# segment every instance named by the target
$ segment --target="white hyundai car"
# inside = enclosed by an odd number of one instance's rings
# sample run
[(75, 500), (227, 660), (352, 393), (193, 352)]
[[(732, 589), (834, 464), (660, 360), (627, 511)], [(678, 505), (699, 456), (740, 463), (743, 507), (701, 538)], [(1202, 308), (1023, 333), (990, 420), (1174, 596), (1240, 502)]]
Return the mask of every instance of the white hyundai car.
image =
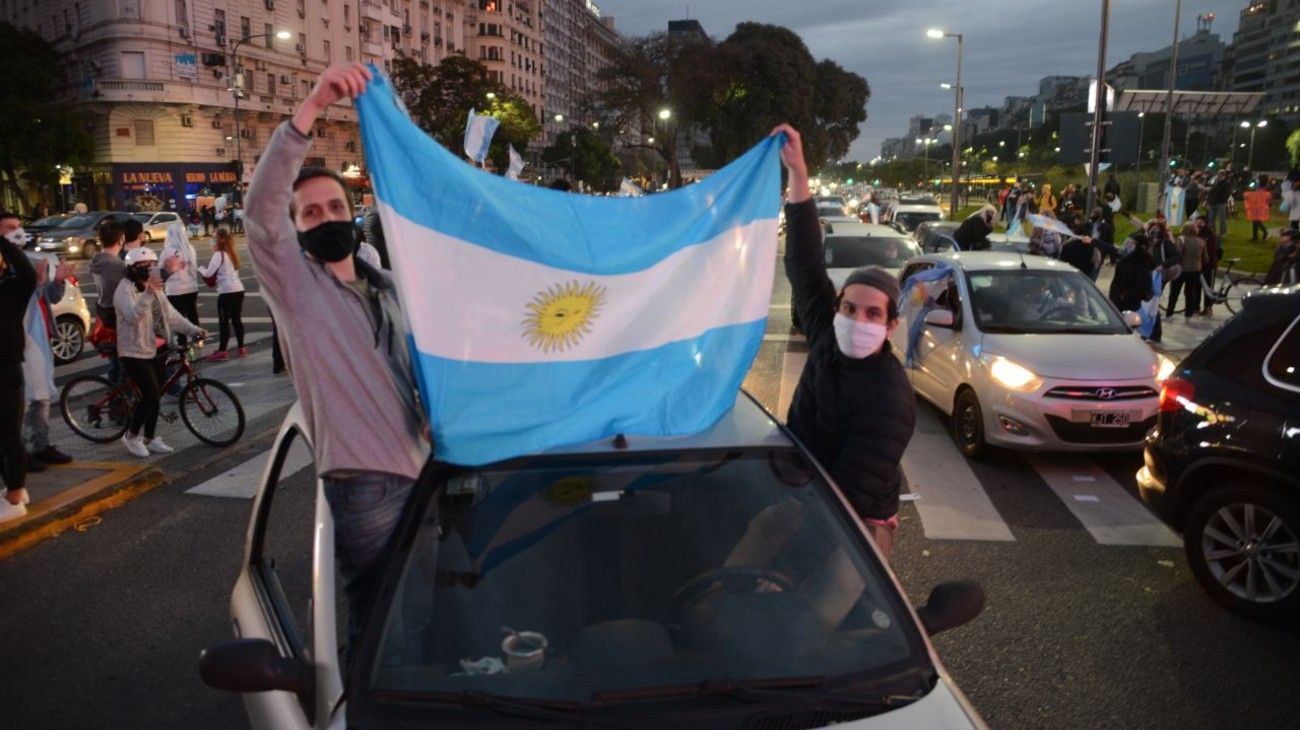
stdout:
[(915, 611), (843, 495), (799, 443), (743, 392), (733, 409), (704, 434), (674, 438), (618, 437), (472, 469), (432, 462), (423, 470), (377, 573), (372, 603), (356, 644), (339, 652), (344, 620), (330, 511), (311, 466), (302, 411), (294, 406), (281, 428), (254, 501), (243, 561), (230, 602), (235, 639), (208, 648), (200, 658), (200, 675), (212, 687), (241, 693), (253, 729), (582, 726), (613, 727), (983, 728), (983, 723), (943, 668), (928, 636), (973, 619), (984, 603), (978, 584), (944, 583)]
[(917, 257), (904, 266), (899, 280), (939, 267), (947, 267), (949, 274), (932, 284), (932, 306), (922, 310), (907, 305), (891, 338), (894, 352), (905, 362), (914, 391), (952, 418), (954, 439), (968, 457), (985, 455), (990, 445), (1029, 451), (1139, 451), (1158, 414), (1159, 383), (1173, 371), (1174, 363), (1155, 352), (1134, 333), (1137, 314), (1119, 312), (1087, 277), (1069, 265), (1056, 260), (1007, 252), (951, 252)]

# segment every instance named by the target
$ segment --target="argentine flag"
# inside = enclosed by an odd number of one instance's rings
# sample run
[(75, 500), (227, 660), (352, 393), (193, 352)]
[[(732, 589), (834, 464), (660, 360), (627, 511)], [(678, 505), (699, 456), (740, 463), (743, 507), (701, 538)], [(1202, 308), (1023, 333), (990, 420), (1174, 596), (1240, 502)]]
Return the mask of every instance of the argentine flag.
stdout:
[(492, 138), (500, 122), (496, 118), (486, 115), (478, 115), (472, 108), (468, 115), (463, 145), (466, 155), (481, 165), (485, 160), (488, 154)]
[(1168, 225), (1171, 229), (1183, 225), (1185, 213), (1185, 188), (1171, 185), (1166, 190), (1164, 213)]
[(780, 187), (779, 138), (769, 138), (714, 175), (685, 189), (638, 198), (598, 197), (566, 193), (514, 182), (469, 166), (425, 134), (401, 110), (388, 80), (377, 74), (357, 103), (368, 166), (411, 336), (412, 360), (434, 436), (436, 457), (455, 464), (476, 465), (615, 435), (675, 436), (704, 431), (733, 406), (738, 389), (762, 341), (775, 268)]

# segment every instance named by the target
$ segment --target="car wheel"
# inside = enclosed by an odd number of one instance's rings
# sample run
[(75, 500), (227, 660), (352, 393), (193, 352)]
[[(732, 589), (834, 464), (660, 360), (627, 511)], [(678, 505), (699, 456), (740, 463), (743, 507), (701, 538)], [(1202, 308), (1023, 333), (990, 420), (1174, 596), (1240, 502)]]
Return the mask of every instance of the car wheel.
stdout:
[(1232, 611), (1257, 619), (1272, 620), (1296, 617), (1300, 611), (1300, 501), (1264, 487), (1247, 484), (1236, 484), (1215, 489), (1204, 496), (1191, 508), (1184, 531), (1184, 548), (1192, 572), (1205, 590), (1217, 601)]
[(975, 392), (969, 388), (964, 388), (957, 397), (952, 417), (953, 435), (957, 445), (964, 455), (970, 458), (980, 458), (987, 455), (989, 448), (985, 440), (982, 410)]
[(51, 347), (56, 365), (61, 365), (76, 359), (83, 351), (85, 339), (85, 333), (83, 325), (75, 316), (66, 315), (58, 318), (55, 324), (55, 330), (50, 340)]
[(148, 244), (152, 242), (152, 237), (150, 232), (146, 230), (142, 234), (144, 244)]

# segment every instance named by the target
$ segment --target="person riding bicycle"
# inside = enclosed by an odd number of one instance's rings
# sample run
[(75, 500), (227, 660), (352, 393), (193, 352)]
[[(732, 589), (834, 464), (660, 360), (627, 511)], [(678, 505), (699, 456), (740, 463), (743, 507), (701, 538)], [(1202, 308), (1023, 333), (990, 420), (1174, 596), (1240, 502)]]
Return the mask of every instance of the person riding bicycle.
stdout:
[(155, 434), (161, 396), (162, 369), (173, 330), (194, 337), (206, 337), (207, 332), (188, 321), (163, 295), (163, 284), (156, 270), (157, 255), (148, 247), (140, 247), (129, 252), (126, 258), (127, 269), (113, 296), (117, 322), (117, 341), (118, 355), (126, 375), (140, 392), (141, 397), (131, 417), (126, 434), (122, 438), (122, 442), (131, 455), (143, 458), (152, 453), (169, 453), (174, 450)]

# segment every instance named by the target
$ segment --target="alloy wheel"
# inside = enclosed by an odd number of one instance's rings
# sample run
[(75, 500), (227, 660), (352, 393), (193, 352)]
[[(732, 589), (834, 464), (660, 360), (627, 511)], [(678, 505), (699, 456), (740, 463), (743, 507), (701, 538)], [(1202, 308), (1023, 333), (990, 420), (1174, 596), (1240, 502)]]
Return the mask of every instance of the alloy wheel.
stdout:
[(56, 323), (54, 335), (51, 339), (51, 349), (56, 359), (60, 362), (68, 362), (81, 354), (84, 345), (82, 327), (74, 321), (63, 319)]
[(1272, 603), (1283, 599), (1295, 592), (1300, 584), (1300, 543), (1295, 526), (1287, 524), (1282, 517), (1262, 505), (1248, 502), (1232, 502), (1221, 506), (1209, 517), (1201, 533), (1201, 554), (1211, 575), (1224, 590), (1241, 599), (1253, 603)]

